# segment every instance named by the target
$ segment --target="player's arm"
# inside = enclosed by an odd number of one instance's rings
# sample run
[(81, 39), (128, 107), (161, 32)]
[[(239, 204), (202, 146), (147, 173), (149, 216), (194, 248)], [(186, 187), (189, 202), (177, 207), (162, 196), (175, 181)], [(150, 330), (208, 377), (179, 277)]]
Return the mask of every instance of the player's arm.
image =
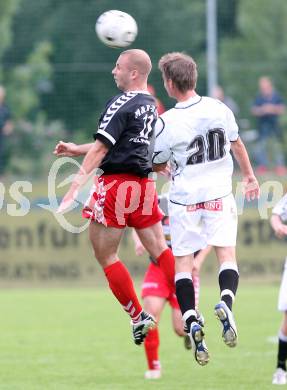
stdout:
[(251, 111), (253, 115), (258, 117), (264, 115), (264, 110), (261, 105), (256, 105), (256, 104), (252, 106)]
[(108, 115), (106, 113), (101, 116), (99, 123), (98, 131), (94, 134), (95, 142), (92, 144), (87, 144), (81, 145), (81, 149), (76, 152), (86, 153), (81, 166), (78, 172), (75, 176), (69, 190), (63, 199), (58, 210), (58, 212), (64, 211), (70, 207), (77, 196), (80, 188), (86, 183), (91, 173), (100, 166), (102, 161), (108, 152), (115, 144), (119, 138), (121, 133), (125, 127), (127, 115), (125, 111), (119, 109), (114, 114), (112, 118)]
[(156, 123), (155, 128), (155, 134), (156, 134), (154, 151), (152, 159), (153, 166), (153, 170), (156, 172), (165, 171), (169, 168), (167, 168), (171, 155), (171, 153), (168, 136), (163, 119), (160, 116)]
[(99, 167), (103, 159), (107, 153), (109, 149), (102, 141), (96, 140), (89, 149), (85, 157), (79, 170), (75, 176), (69, 190), (64, 197), (59, 207), (58, 212), (61, 212), (65, 210), (70, 207), (74, 200), (77, 196), (80, 188), (85, 184), (88, 179), (90, 174), (97, 168)]
[(259, 198), (260, 190), (258, 182), (254, 174), (249, 158), (247, 151), (239, 136), (236, 141), (231, 142), (231, 149), (236, 160), (240, 168), (242, 175), (243, 175), (244, 191), (247, 200), (253, 200)]
[(268, 104), (265, 104), (264, 107), (264, 114), (282, 115), (284, 113), (285, 109), (285, 108), (284, 104), (272, 103)]
[(69, 142), (59, 141), (59, 142), (56, 146), (53, 153), (54, 154), (59, 157), (61, 156), (76, 157), (84, 155), (86, 155), (90, 149), (91, 149), (94, 144), (95, 143), (81, 144), (77, 144)]

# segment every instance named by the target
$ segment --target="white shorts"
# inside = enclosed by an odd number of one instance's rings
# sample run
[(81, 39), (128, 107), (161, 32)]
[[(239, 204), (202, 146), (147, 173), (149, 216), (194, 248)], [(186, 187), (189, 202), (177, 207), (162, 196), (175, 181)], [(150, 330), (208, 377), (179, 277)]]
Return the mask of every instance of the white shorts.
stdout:
[(279, 293), (278, 306), (278, 310), (281, 311), (287, 311), (287, 259), (286, 257), (282, 279)]
[(236, 203), (232, 193), (226, 197), (189, 206), (180, 205), (169, 202), (169, 209), (171, 236), (172, 249), (175, 256), (184, 256), (195, 252), (206, 247), (207, 245), (227, 247), (236, 245), (237, 227), (238, 220)]

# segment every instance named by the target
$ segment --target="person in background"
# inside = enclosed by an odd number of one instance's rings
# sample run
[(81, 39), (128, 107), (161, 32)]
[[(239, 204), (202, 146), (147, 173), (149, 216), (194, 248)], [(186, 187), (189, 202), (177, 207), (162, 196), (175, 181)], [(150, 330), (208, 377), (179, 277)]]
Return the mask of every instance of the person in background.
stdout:
[(10, 110), (9, 109), (5, 102), (6, 93), (5, 89), (1, 84), (0, 87), (0, 178), (4, 175), (5, 171), (4, 147), (4, 137), (11, 134), (13, 127), (11, 120)]
[(282, 149), (282, 132), (279, 123), (279, 117), (284, 113), (285, 107), (283, 100), (279, 93), (276, 91), (270, 78), (266, 76), (264, 76), (259, 79), (259, 92), (254, 101), (251, 110), (252, 114), (257, 118), (257, 122), (259, 137), (255, 154), (258, 166), (257, 169), (258, 174), (265, 174), (269, 168), (274, 166), (276, 174), (281, 175), (286, 174), (285, 161)]
[[(282, 278), (281, 285), (279, 293), (278, 306), (278, 310), (282, 312), (283, 316), (282, 324), (281, 325), (278, 336), (278, 344), (277, 365), (276, 370), (273, 376), (272, 384), (281, 385), (287, 384), (286, 364), (287, 356), (287, 259), (286, 257)], [(278, 238), (283, 239), (287, 236), (287, 194), (285, 194), (281, 200), (276, 204), (272, 211), (272, 214), (270, 222), (273, 229), (275, 233)]]
[(230, 96), (226, 95), (225, 94), (223, 87), (219, 85), (216, 85), (213, 89), (211, 95), (211, 97), (218, 100), (222, 102), (232, 111), (236, 118), (238, 116), (239, 112), (239, 108), (236, 102)]

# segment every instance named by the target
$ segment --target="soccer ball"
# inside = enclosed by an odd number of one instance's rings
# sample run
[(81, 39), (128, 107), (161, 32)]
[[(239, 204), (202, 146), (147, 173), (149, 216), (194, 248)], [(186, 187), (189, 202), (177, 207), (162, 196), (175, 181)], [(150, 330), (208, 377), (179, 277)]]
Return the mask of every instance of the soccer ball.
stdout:
[(116, 10), (107, 11), (100, 15), (96, 22), (95, 27), (96, 32), (98, 37), (106, 46), (117, 48), (121, 48), (129, 46), (135, 39), (137, 35), (138, 28), (136, 22), (132, 16), (124, 12)]

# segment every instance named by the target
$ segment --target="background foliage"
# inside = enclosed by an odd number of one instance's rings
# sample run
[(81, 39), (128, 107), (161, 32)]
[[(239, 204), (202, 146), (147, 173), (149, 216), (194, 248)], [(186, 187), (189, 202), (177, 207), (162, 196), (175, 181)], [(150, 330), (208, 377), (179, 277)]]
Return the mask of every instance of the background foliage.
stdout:
[[(105, 10), (118, 8), (133, 15), (138, 22), (139, 34), (133, 46), (145, 49), (150, 53), (154, 66), (150, 81), (155, 87), (158, 95), (168, 108), (174, 104), (165, 94), (157, 67), (157, 62), (161, 55), (169, 51), (184, 51), (190, 54), (197, 60), (200, 69), (198, 88), (199, 94), (206, 94), (206, 2), (201, 0), (176, 0), (136, 2), (132, 0), (122, 0), (119, 4), (112, 0), (40, 0), (0, 0), (0, 81), (7, 87), (9, 104), (16, 120), (22, 122), (16, 124), (16, 134), (23, 134), (23, 123), (30, 122), (35, 131), (31, 131), (31, 137), (40, 135), (36, 131), (38, 120), (44, 127), (54, 120), (61, 124), (58, 138), (64, 137), (79, 141), (89, 140), (96, 126), (99, 114), (106, 100), (117, 91), (110, 73), (120, 51), (106, 47), (97, 39), (94, 29), (96, 18)], [(218, 29), (219, 83), (223, 85), (227, 94), (232, 96), (240, 105), (240, 117), (248, 119), (246, 126), (255, 126), (253, 119), (250, 115), (250, 106), (257, 90), (257, 78), (265, 73), (272, 77), (281, 94), (286, 98), (286, 75), (287, 37), (286, 30), (287, 4), (285, 0), (275, 0), (275, 3), (268, 0), (218, 0)], [(37, 142), (31, 141), (27, 146), (33, 156)], [(44, 131), (42, 143), (46, 144)], [(284, 127), (287, 120), (283, 118)]]

